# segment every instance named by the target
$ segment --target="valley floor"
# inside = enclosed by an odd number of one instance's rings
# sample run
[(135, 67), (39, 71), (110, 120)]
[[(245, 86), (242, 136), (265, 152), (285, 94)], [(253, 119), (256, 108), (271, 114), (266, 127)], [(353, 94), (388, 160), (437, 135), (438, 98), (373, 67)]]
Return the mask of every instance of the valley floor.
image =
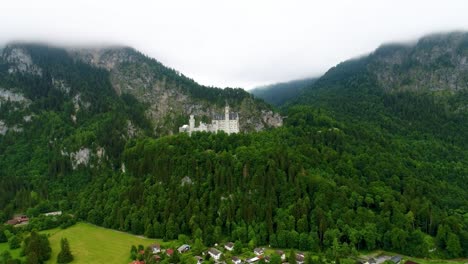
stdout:
[[(67, 238), (70, 243), (71, 249), (75, 259), (72, 263), (80, 264), (83, 263), (107, 263), (126, 264), (130, 262), (130, 249), (132, 245), (142, 245), (146, 247), (154, 243), (158, 243), (165, 247), (176, 245), (175, 241), (171, 242), (163, 242), (157, 239), (149, 239), (141, 236), (137, 236), (127, 233), (100, 227), (87, 223), (82, 222), (66, 229), (62, 229), (58, 228), (49, 230), (41, 231), (41, 233), (50, 235), (49, 239), (52, 249), (52, 257), (46, 264), (56, 263), (57, 259), (57, 255), (60, 250), (60, 242), (61, 238)], [(421, 259), (403, 256), (404, 260), (412, 260), (420, 264), (464, 264), (468, 263), (468, 259), (447, 260), (427, 259)], [(392, 253), (380, 251), (375, 251), (361, 255), (361, 257), (376, 256), (381, 254), (398, 255), (397, 253)], [(0, 243), (0, 253), (8, 249), (8, 243)], [(10, 251), (14, 258), (18, 258), (20, 254), (20, 249)], [(274, 249), (266, 249), (266, 253), (272, 253)]]

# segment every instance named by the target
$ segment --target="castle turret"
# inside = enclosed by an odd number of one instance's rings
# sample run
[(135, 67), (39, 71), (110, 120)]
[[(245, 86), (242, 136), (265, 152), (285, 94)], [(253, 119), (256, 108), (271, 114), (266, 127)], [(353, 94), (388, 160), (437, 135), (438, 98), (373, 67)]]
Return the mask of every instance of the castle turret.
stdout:
[(194, 115), (190, 115), (189, 124), (189, 133), (190, 135), (192, 131), (194, 131), (195, 126), (195, 122)]
[(230, 134), (229, 117), (229, 107), (230, 106), (226, 105), (225, 110), (225, 132), (228, 134)]

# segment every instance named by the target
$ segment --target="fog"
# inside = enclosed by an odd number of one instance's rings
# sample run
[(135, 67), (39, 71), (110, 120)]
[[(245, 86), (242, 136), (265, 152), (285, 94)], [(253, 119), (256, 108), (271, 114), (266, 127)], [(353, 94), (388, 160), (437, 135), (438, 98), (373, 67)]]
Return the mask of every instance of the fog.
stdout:
[(0, 44), (16, 41), (39, 41), (62, 45), (124, 45), (131, 46), (194, 79), (201, 84), (222, 87), (242, 87), (248, 89), (260, 85), (320, 75), (329, 68), (344, 60), (371, 52), (382, 43), (412, 41), (428, 33), (468, 29), (468, 1), (419, 1), (404, 1), (400, 0), (384, 1), (305, 1), (243, 0), (229, 1), (217, 0), (185, 1), (70, 1), (56, 0), (26, 1), (16, 0), (1, 2), (0, 31)]

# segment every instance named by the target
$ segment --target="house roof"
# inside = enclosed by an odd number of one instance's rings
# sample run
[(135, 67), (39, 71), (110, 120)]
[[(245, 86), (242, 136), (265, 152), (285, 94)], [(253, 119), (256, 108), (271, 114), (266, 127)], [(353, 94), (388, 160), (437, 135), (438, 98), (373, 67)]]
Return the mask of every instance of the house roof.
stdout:
[(174, 251), (172, 248), (170, 248), (166, 250), (166, 254), (171, 255), (173, 255)]
[(158, 248), (156, 249), (160, 249), (160, 245), (158, 244), (153, 244), (149, 246), (151, 249)]
[(177, 249), (180, 251), (186, 249), (190, 247), (188, 244), (184, 244)]
[(393, 256), (390, 260), (396, 263), (396, 262), (400, 262), (402, 259), (402, 257), (400, 256)]
[(215, 248), (211, 248), (207, 251), (210, 253), (214, 255), (218, 255), (222, 253), (221, 252)]
[(226, 247), (230, 247), (230, 248), (234, 247), (234, 243), (233, 242), (229, 242), (225, 244)]
[(256, 248), (255, 247), (254, 252), (258, 252), (259, 253), (263, 252), (263, 249), (261, 248)]
[(296, 254), (296, 260), (299, 261), (304, 261), (304, 256), (302, 255)]

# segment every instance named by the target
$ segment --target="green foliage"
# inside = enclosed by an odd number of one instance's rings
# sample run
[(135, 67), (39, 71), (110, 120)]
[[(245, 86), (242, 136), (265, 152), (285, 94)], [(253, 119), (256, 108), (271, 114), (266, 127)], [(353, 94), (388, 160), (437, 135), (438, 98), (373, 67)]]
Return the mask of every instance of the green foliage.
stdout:
[[(345, 62), (332, 69), (301, 96), (284, 107), (285, 127), (268, 131), (235, 135), (200, 133), (175, 135), (157, 138), (149, 137), (153, 128), (144, 115), (146, 107), (130, 95), (117, 96), (112, 89), (108, 72), (73, 60), (65, 53), (52, 49), (50, 54), (39, 47), (32, 47), (33, 60), (44, 69), (43, 77), (8, 73), (0, 66), (0, 86), (16, 87), (33, 101), (26, 111), (35, 115), (31, 122), (25, 124), (23, 133), (8, 133), (0, 138), (0, 205), (5, 219), (17, 212), (26, 211), (34, 217), (29, 225), (37, 230), (68, 224), (71, 219), (44, 219), (41, 214), (51, 210), (67, 210), (80, 219), (109, 228), (170, 240), (180, 237), (184, 240), (195, 239), (194, 250), (223, 241), (235, 241), (235, 254), (241, 253), (242, 245), (257, 246), (270, 244), (274, 247), (321, 251), (336, 261), (359, 250), (384, 249), (426, 258), (435, 244), (444, 257), (458, 257), (468, 254), (468, 185), (467, 116), (458, 106), (466, 101), (466, 94), (449, 95), (403, 90), (389, 93), (378, 87), (374, 76), (368, 72), (369, 58)], [(187, 89), (191, 95), (222, 106), (228, 96), (238, 103), (248, 95), (237, 89), (207, 89), (153, 61), (149, 65), (157, 74), (154, 78), (172, 83), (176, 89)], [(33, 232), (25, 242), (24, 250), (29, 263), (43, 262), (48, 254), (45, 239)], [(85, 146), (95, 153), (104, 148), (106, 157), (100, 159), (93, 155), (87, 166), (72, 163), (71, 155)], [(51, 76), (65, 78), (71, 87), (70, 94), (53, 88)], [(73, 97), (79, 94), (93, 105), (75, 113)], [(128, 119), (143, 132), (131, 138), (127, 131)], [(131, 251), (132, 259), (146, 259), (135, 246)], [(382, 50), (382, 57), (397, 51), (392, 46)], [(162, 262), (177, 262), (183, 258), (176, 254)], [(10, 122), (17, 122), (20, 115), (4, 115)], [(137, 71), (136, 66), (123, 65), (121, 70)], [(70, 114), (76, 114), (77, 122), (71, 121)]]
[(18, 235), (15, 235), (11, 236), (8, 240), (10, 250), (11, 249), (15, 249), (20, 248), (21, 244), (22, 241), (20, 236)]
[(50, 258), (51, 254), (51, 249), (49, 241), (46, 235), (41, 235), (33, 231), (32, 231), (29, 237), (26, 238), (24, 242), (23, 252), (26, 257), (28, 263), (43, 263)]
[(61, 250), (58, 255), (57, 258), (57, 263), (68, 263), (72, 262), (74, 258), (71, 252), (69, 243), (67, 239), (68, 238), (62, 238), (61, 241)]

